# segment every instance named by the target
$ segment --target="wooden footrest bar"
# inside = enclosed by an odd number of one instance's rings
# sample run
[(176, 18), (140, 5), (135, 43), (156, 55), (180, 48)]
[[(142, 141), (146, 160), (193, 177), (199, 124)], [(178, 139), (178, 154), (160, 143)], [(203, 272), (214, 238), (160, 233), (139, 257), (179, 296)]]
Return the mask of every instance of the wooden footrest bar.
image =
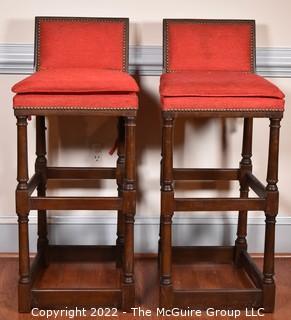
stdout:
[(253, 198), (244, 199), (242, 198), (174, 198), (174, 211), (250, 211), (265, 210), (266, 204), (265, 199)]
[(172, 246), (172, 258), (174, 264), (190, 264), (200, 262), (224, 263), (232, 263), (234, 256), (234, 246), (197, 246), (193, 247), (187, 246)]
[(30, 197), (30, 209), (33, 210), (122, 210), (122, 198), (116, 197)]
[(49, 248), (49, 253), (50, 261), (53, 262), (55, 261), (58, 262), (102, 262), (115, 261), (116, 259), (117, 251), (116, 246), (95, 246), (89, 245), (91, 246), (81, 245), (50, 245)]
[(262, 288), (263, 284), (263, 275), (261, 271), (259, 270), (257, 266), (254, 262), (250, 256), (246, 251), (242, 251), (240, 256), (240, 260), (243, 267), (247, 273), (251, 280), (252, 280), (256, 287), (261, 288)]
[(264, 198), (266, 197), (266, 189), (264, 185), (250, 172), (249, 172), (246, 174), (247, 178), (247, 182), (249, 186), (259, 197)]
[(39, 174), (35, 173), (28, 182), (28, 194), (31, 195), (40, 183), (40, 178)]
[(57, 179), (72, 180), (79, 179), (89, 180), (112, 179), (116, 179), (116, 168), (112, 167), (97, 168), (93, 167), (90, 168), (86, 167), (48, 167), (47, 170), (47, 178), (50, 179)]
[(71, 308), (76, 307), (82, 307), (86, 308), (91, 307), (107, 307), (109, 306), (119, 308), (121, 307), (122, 297), (122, 293), (121, 289), (99, 289), (94, 289), (32, 289), (31, 293), (32, 295), (32, 306), (45, 309), (63, 309), (67, 307)]
[(175, 290), (173, 292), (174, 305), (180, 308), (186, 308), (192, 307), (198, 309), (204, 310), (208, 308), (218, 308), (231, 309), (229, 308), (242, 309), (248, 307), (259, 308), (262, 298), (262, 290), (254, 288), (255, 289), (211, 289), (203, 290), (199, 289), (191, 291)]
[[(46, 176), (48, 180), (93, 180), (112, 179), (116, 179), (116, 167), (98, 167), (100, 168), (91, 167), (47, 167), (46, 172)], [(28, 182), (28, 188), (29, 194), (30, 196), (41, 182), (39, 174), (35, 173)]]
[(207, 180), (211, 181), (218, 180), (226, 181), (233, 180), (239, 180), (239, 169), (212, 169), (214, 168), (208, 169), (210, 168), (200, 169), (184, 168), (182, 169), (178, 168), (174, 168), (173, 171), (173, 179), (176, 180)]

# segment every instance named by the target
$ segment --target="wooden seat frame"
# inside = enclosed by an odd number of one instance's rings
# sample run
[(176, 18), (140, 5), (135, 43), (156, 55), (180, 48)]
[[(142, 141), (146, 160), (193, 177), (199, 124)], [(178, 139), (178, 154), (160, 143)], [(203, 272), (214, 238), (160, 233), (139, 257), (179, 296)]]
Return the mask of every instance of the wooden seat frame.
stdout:
[[(264, 308), (264, 312), (273, 312), (275, 299), (274, 264), (275, 219), (278, 213), (278, 162), (280, 122), (283, 116), (283, 111), (270, 111), (262, 110), (212, 111), (178, 110), (170, 111), (162, 111), (162, 150), (161, 173), (161, 207), (159, 253), (160, 273), (160, 307), (171, 308), (176, 307), (183, 308), (194, 307), (199, 309), (216, 308)], [(242, 158), (239, 168), (231, 169), (207, 169), (173, 168), (173, 144), (174, 120), (181, 116), (200, 118), (244, 118), (244, 125), (242, 149)], [(221, 246), (202, 247), (190, 246), (184, 247), (172, 246), (172, 216), (180, 211), (186, 212), (201, 211), (239, 211), (238, 221), (237, 238), (234, 246), (225, 247)], [(234, 264), (235, 268), (245, 271), (253, 284), (252, 288), (243, 289), (233, 288), (178, 290), (174, 288), (172, 278), (172, 267), (173, 263), (182, 264), (191, 264), (196, 262)], [(240, 184), (240, 198), (175, 198), (174, 182), (180, 180), (201, 180), (225, 181), (238, 180)], [(258, 180), (252, 172), (252, 152), (253, 118), (269, 118), (270, 124), (269, 150), (267, 176), (267, 185), (265, 186)], [(248, 211), (264, 211), (266, 217), (265, 242), (263, 272), (259, 270), (247, 251), (247, 217)], [(167, 23), (173, 19), (165, 19), (164, 24), (164, 48), (167, 48)], [(253, 190), (258, 197), (249, 198), (249, 189)], [(213, 22), (221, 22), (221, 20), (203, 20), (202, 23)], [(184, 20), (195, 23), (202, 20)], [(166, 63), (164, 54), (164, 68)]]
[[(18, 291), (20, 312), (30, 312), (31, 308), (36, 307), (46, 309), (59, 309), (67, 307), (87, 307), (110, 306), (120, 308), (128, 312), (134, 305), (135, 296), (134, 275), (134, 221), (136, 197), (135, 185), (136, 173), (135, 153), (136, 109), (117, 109), (69, 110), (65, 108), (55, 109), (19, 108), (14, 110), (17, 120), (17, 146), (18, 156), (17, 170), (16, 211), (18, 216), (19, 230), (19, 280)], [(118, 158), (116, 167), (47, 167), (46, 148), (45, 117), (50, 115), (61, 116), (113, 116), (118, 118)], [(73, 246), (49, 245), (47, 234), (47, 210), (114, 210), (118, 212), (117, 235), (116, 246)], [(60, 288), (62, 289), (37, 287), (37, 282), (50, 262), (80, 262), (115, 261), (120, 274), (120, 285), (115, 288), (73, 288)], [(46, 196), (46, 186), (50, 179), (72, 181), (77, 180), (81, 181), (105, 179), (116, 179), (118, 188), (118, 197), (56, 197)], [(28, 174), (27, 125), (27, 120), (30, 115), (36, 116), (36, 153), (35, 172), (29, 180)], [(37, 253), (32, 265), (30, 267), (29, 238), (29, 231), (28, 218), (31, 210), (38, 210), (38, 230)], [(124, 20), (126, 27), (126, 37), (124, 44), (128, 55), (128, 19), (118, 18)], [(46, 20), (69, 19), (76, 21), (89, 18), (69, 18), (47, 17)], [(95, 18), (98, 20), (103, 19), (114, 22), (116, 18)], [(125, 64), (125, 72), (128, 66), (128, 58), (126, 55)], [(32, 196), (34, 189), (37, 189), (37, 196)]]

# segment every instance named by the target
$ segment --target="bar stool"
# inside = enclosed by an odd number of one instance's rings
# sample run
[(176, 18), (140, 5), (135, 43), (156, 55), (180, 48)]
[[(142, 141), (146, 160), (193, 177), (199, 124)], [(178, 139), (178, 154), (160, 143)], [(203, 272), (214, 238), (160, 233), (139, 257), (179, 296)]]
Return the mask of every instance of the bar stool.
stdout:
[[(199, 20), (165, 19), (163, 40), (164, 52), (164, 73), (161, 77), (160, 87), (162, 120), (161, 202), (161, 218), (159, 252), (160, 270), (160, 306), (167, 308), (177, 307), (182, 308), (194, 307), (204, 309), (209, 307), (218, 308), (264, 308), (264, 312), (273, 312), (275, 297), (274, 268), (274, 249), (275, 219), (278, 212), (278, 158), (280, 122), (283, 115), (284, 105), (284, 95), (275, 85), (255, 74), (255, 20)], [(244, 118), (244, 127), (242, 149), (242, 159), (238, 169), (213, 169), (173, 168), (173, 127), (175, 118), (180, 116), (218, 118)], [(172, 246), (172, 215), (181, 211), (239, 211), (237, 237), (234, 246)], [(194, 264), (199, 262), (210, 264), (230, 264), (237, 272), (247, 274), (251, 282), (249, 287), (229, 287), (229, 283), (222, 288), (201, 288), (198, 284), (196, 289), (182, 288), (173, 283), (172, 268), (174, 264)], [(174, 182), (180, 180), (238, 180), (240, 184), (240, 198), (183, 198), (175, 197)], [(270, 118), (269, 154), (268, 158), (267, 185), (263, 185), (252, 172), (252, 136), (253, 118)], [(257, 267), (247, 251), (247, 211), (265, 211), (266, 221), (263, 273)], [(255, 192), (256, 197), (249, 197), (249, 187)]]
[[(16, 94), (13, 101), (14, 111), (17, 121), (17, 146), (18, 156), (16, 202), (16, 210), (19, 220), (19, 312), (29, 312), (34, 307), (49, 309), (56, 308), (112, 306), (128, 311), (134, 304), (135, 295), (134, 276), (134, 221), (136, 196), (135, 185), (136, 168), (135, 159), (135, 130), (138, 105), (138, 87), (135, 81), (128, 73), (128, 28), (129, 22), (127, 18), (36, 17), (35, 32), (35, 62), (36, 72), (32, 75), (16, 84), (12, 89)], [(45, 116), (60, 116), (112, 116), (118, 118), (118, 158), (116, 167), (47, 167), (46, 150)], [(49, 245), (47, 234), (47, 219), (46, 210), (116, 210), (118, 214), (117, 241), (115, 246), (73, 246)], [(117, 287), (82, 288), (74, 287), (61, 288), (40, 286), (39, 281), (50, 262), (101, 262), (116, 261)], [(71, 181), (76, 180), (83, 181), (105, 179), (116, 179), (118, 187), (118, 197), (58, 197), (46, 196), (46, 186), (49, 179)], [(36, 115), (36, 153), (35, 172), (29, 180), (28, 171), (27, 130), (27, 118)], [(28, 221), (30, 210), (38, 210), (38, 231), (37, 254), (30, 268)], [(37, 196), (31, 195), (37, 188)]]

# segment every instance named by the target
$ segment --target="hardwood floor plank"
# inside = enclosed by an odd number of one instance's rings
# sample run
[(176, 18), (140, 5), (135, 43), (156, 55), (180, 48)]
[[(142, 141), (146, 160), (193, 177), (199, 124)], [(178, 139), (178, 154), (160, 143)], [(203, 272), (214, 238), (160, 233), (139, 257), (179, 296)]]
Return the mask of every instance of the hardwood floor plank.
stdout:
[[(18, 268), (18, 262), (16, 258), (1, 258), (0, 263), (0, 320), (20, 320), (43, 319), (39, 317), (33, 317), (29, 314), (18, 314), (17, 309), (17, 290)], [(136, 305), (142, 308), (152, 310), (154, 315), (158, 304), (158, 272), (156, 258), (143, 256), (136, 259), (135, 267), (136, 295)], [(290, 275), (291, 269), (291, 259), (285, 258), (276, 258), (276, 265), (277, 297), (275, 310), (275, 314), (266, 314), (263, 319), (266, 320), (285, 320), (290, 318), (291, 310), (291, 279)], [(76, 283), (81, 284), (84, 280), (88, 284), (93, 278), (95, 282), (103, 278), (104, 284), (108, 280), (112, 281), (111, 276), (111, 272), (112, 268), (108, 267), (108, 274), (105, 267), (102, 277), (100, 270), (93, 271), (93, 265), (87, 264), (81, 266), (77, 266), (77, 270), (73, 271), (76, 266), (66, 265), (67, 270), (62, 270), (60, 265), (54, 269), (53, 278), (46, 278), (46, 284), (49, 285), (51, 281), (59, 281), (62, 286), (67, 282), (65, 272), (71, 273), (71, 277), (75, 277)], [(199, 285), (201, 288), (209, 282), (202, 274), (200, 275), (198, 271), (203, 270), (202, 265), (200, 270), (195, 266), (196, 271), (183, 273), (183, 282), (192, 282), (199, 279)], [(222, 265), (219, 270), (213, 268), (213, 274), (212, 278), (216, 281), (215, 285), (219, 285), (221, 281), (226, 280), (228, 270)], [(131, 314), (124, 314), (119, 311), (117, 319), (151, 319), (148, 317), (135, 317)], [(95, 319), (88, 316), (86, 318), (77, 316), (74, 320)], [(214, 317), (217, 319), (235, 319), (230, 317)], [(196, 319), (198, 317), (181, 317), (180, 319)], [(204, 314), (200, 319), (212, 319)], [(238, 319), (250, 319), (251, 317), (240, 316)], [(228, 278), (226, 284), (231, 287), (232, 284)], [(263, 259), (256, 259), (260, 266)], [(58, 317), (55, 319), (68, 319), (68, 317)], [(169, 319), (179, 319), (178, 317), (166, 317)], [(90, 275), (86, 281), (86, 273)], [(242, 280), (241, 286), (246, 285)], [(218, 280), (214, 279), (216, 274)], [(151, 317), (152, 320), (158, 317)]]

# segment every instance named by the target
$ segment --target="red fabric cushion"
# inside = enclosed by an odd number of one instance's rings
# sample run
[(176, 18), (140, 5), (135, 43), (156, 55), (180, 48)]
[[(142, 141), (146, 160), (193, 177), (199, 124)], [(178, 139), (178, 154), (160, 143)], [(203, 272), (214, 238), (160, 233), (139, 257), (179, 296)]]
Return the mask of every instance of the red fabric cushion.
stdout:
[(125, 29), (126, 28), (125, 21), (117, 20), (105, 20), (91, 19), (87, 20), (69, 19), (50, 19), (40, 18), (38, 26), (38, 69), (70, 67), (86, 67), (104, 69), (109, 69), (124, 70), (125, 52), (125, 38), (126, 34)]
[(272, 98), (250, 97), (161, 97), (162, 106), (162, 110), (167, 111), (173, 110), (178, 111), (235, 111), (241, 110), (244, 111), (284, 111), (284, 99)]
[(60, 69), (52, 69), (39, 71), (19, 82), (13, 86), (12, 91), (16, 93), (77, 93), (100, 92), (138, 92), (138, 87), (134, 79), (127, 73), (115, 70), (101, 70), (86, 68), (62, 68)]
[(13, 105), (15, 109), (28, 109), (32, 108), (39, 109), (109, 109), (138, 109), (138, 98), (135, 93), (127, 94), (95, 94), (90, 94), (19, 94), (15, 95), (13, 101)]
[(267, 80), (253, 73), (233, 72), (206, 72), (198, 71), (190, 72), (184, 71), (186, 72), (179, 72), (163, 74), (161, 77), (160, 88), (160, 95), (165, 96), (180, 97), (184, 96), (219, 97), (267, 97), (283, 99), (285, 95), (273, 84)]
[(174, 71), (192, 70), (233, 71), (252, 71), (252, 57), (253, 21), (238, 22), (222, 21), (210, 22), (212, 21), (186, 20), (166, 20), (166, 36), (167, 46), (166, 50), (167, 58), (166, 66), (167, 72)]
[(181, 110), (183, 109), (188, 110), (192, 109), (199, 110), (220, 110), (225, 109), (229, 110), (248, 109), (252, 110), (256, 109), (273, 110), (283, 110), (284, 106), (284, 95), (277, 87), (267, 80), (257, 75), (251, 73), (231, 72), (208, 72), (190, 71), (188, 72), (179, 72), (163, 74), (161, 78), (160, 91), (163, 110)]

